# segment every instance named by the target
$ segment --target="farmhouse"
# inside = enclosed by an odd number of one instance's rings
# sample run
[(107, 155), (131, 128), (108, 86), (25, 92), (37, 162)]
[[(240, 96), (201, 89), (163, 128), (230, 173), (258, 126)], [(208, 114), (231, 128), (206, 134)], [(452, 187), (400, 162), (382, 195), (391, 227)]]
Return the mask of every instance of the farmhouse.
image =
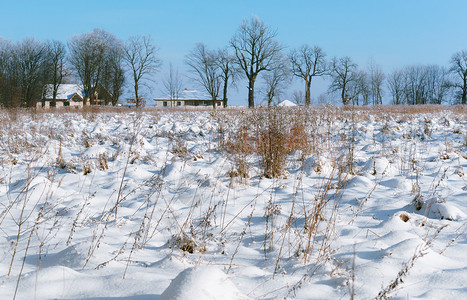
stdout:
[[(213, 101), (210, 96), (206, 93), (200, 91), (185, 89), (179, 93), (178, 97), (174, 97), (172, 98), (168, 96), (154, 99), (156, 107), (207, 107), (212, 106)], [(223, 102), (222, 100), (216, 100), (216, 106), (221, 107)]]
[[(82, 85), (74, 84), (60, 84), (57, 91), (56, 102), (55, 107), (83, 107), (84, 93), (84, 89)], [(53, 102), (53, 84), (48, 84), (44, 86), (43, 92), (43, 96), (41, 101), (37, 103), (37, 108), (47, 108), (54, 107)], [(87, 102), (86, 104), (95, 105), (105, 105), (105, 99), (109, 100), (110, 93), (102, 87), (103, 86), (98, 85), (95, 99), (92, 100), (91, 103)], [(98, 96), (103, 95), (100, 97)]]
[[(83, 107), (83, 89), (82, 85), (72, 84), (60, 84), (57, 92), (56, 99), (56, 103), (55, 107)], [(48, 84), (44, 86), (42, 99), (37, 105), (38, 108), (45, 108), (54, 107), (53, 102), (53, 84)]]

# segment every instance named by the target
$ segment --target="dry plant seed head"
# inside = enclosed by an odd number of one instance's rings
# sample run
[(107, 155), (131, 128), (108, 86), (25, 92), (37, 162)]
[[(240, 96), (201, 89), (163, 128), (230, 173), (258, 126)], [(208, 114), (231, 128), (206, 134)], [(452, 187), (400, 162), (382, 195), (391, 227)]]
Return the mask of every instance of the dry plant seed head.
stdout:
[(462, 166), (460, 166), (456, 169), (455, 173), (456, 171), (456, 173), (459, 177), (463, 177), (464, 175), (464, 171)]
[(106, 154), (104, 153), (100, 154), (99, 153), (98, 162), (99, 166), (99, 170), (104, 171), (108, 169), (108, 163), (107, 161)]
[(90, 162), (86, 161), (84, 162), (83, 171), (83, 175), (87, 175), (91, 173), (92, 171), (92, 164)]
[(58, 156), (56, 159), (56, 164), (55, 162), (56, 167), (60, 168), (61, 169), (67, 169), (68, 167), (67, 163), (66, 162), (62, 156)]
[(89, 138), (85, 138), (84, 142), (85, 148), (89, 148), (92, 147), (92, 144)]
[(409, 216), (405, 213), (401, 213), (399, 216), (400, 218), (403, 222), (407, 222), (409, 220)]
[(177, 138), (176, 137), (173, 141), (172, 152), (174, 154), (183, 159), (183, 158), (187, 157), (188, 153), (188, 149), (185, 140)]
[(169, 247), (173, 248), (177, 248), (185, 252), (192, 254), (196, 251), (198, 251), (196, 243), (191, 239), (188, 238), (184, 236), (174, 236), (171, 242), (170, 243)]
[(138, 152), (133, 152), (133, 150), (130, 154), (130, 158), (131, 157), (129, 161), (129, 164), (135, 164), (135, 163), (139, 158), (140, 160), (140, 156)]
[(229, 177), (233, 178), (238, 177), (239, 177), (240, 183), (246, 183), (245, 180), (249, 178), (249, 166), (245, 158), (238, 155), (234, 160), (234, 166), (232, 169), (229, 173)]
[(424, 124), (424, 134), (429, 137), (431, 137), (432, 132), (431, 123), (432, 122), (426, 121)]

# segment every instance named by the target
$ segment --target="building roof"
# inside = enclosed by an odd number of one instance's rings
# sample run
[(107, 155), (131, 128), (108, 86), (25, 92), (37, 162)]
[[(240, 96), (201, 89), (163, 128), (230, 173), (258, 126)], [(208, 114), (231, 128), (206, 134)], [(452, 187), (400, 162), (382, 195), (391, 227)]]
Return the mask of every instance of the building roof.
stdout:
[[(212, 100), (211, 96), (205, 92), (194, 90), (184, 89), (186, 90), (181, 91), (177, 100)], [(170, 95), (166, 95), (161, 97), (155, 98), (155, 100), (170, 100)]]
[(277, 106), (283, 107), (287, 107), (296, 106), (298, 105), (294, 103), (289, 100), (285, 100), (277, 104)]
[[(82, 85), (74, 84), (60, 84), (58, 90), (56, 99), (62, 100), (69, 99), (76, 93), (77, 94), (82, 98), (84, 97), (84, 90)], [(53, 85), (48, 83), (45, 87), (45, 99), (52, 99), (53, 97)]]

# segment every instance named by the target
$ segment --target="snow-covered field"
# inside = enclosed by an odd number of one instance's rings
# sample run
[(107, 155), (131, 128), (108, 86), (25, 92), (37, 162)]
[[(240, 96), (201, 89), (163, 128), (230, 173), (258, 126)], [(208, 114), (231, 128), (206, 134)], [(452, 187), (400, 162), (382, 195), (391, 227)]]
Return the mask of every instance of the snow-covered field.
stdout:
[(274, 110), (176, 111), (67, 112), (43, 113), (0, 111), (0, 299), (39, 299), (363, 299), (393, 297), (397, 299), (467, 299), (467, 109), (462, 107), (441, 109), (432, 107), (353, 109), (321, 107), (312, 109), (286, 108)]

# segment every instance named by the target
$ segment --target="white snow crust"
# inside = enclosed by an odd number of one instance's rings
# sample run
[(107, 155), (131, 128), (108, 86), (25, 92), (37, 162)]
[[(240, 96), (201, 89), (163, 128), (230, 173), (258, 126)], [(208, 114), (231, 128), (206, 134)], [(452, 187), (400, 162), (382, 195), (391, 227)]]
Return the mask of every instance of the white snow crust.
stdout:
[[(235, 152), (225, 150), (244, 124), (241, 117), (252, 111), (176, 111), (70, 112), (54, 111), (37, 114), (0, 112), (0, 287), (0, 299), (51, 299), (349, 299), (353, 293), (356, 299), (372, 299), (392, 283), (412, 259), (417, 257), (389, 295), (395, 299), (467, 299), (467, 118), (464, 110), (415, 113), (356, 111), (353, 117), (339, 108), (327, 107), (311, 113), (304, 129), (315, 144), (307, 151), (296, 150), (287, 156), (284, 174), (278, 178), (268, 178), (262, 173), (262, 158), (253, 152), (245, 155), (249, 176), (243, 179), (232, 175), (240, 158)], [(306, 257), (304, 252), (311, 232), (307, 221), (321, 195), (328, 203), (319, 214), (320, 225)], [(351, 152), (353, 160), (351, 170), (347, 159)], [(298, 107), (284, 110), (288, 116)], [(352, 135), (353, 149), (346, 143)], [(332, 233), (327, 241), (325, 231)]]

